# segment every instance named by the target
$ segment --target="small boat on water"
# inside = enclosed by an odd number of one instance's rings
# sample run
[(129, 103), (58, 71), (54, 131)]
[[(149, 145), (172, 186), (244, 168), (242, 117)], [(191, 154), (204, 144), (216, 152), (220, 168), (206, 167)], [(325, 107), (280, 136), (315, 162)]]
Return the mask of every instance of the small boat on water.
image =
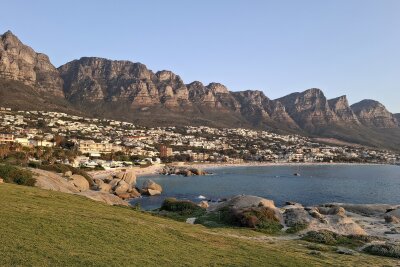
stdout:
[(200, 195), (196, 198), (201, 199), (206, 199), (206, 197), (202, 195)]
[(294, 173), (294, 176), (301, 176), (300, 173)]

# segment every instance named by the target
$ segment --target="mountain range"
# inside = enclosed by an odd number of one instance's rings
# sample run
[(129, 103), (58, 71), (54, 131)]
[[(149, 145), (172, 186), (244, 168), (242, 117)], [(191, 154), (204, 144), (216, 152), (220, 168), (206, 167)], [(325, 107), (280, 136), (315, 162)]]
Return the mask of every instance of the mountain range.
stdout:
[(219, 83), (204, 84), (198, 81), (187, 84), (177, 75), (170, 71), (165, 70), (156, 72), (149, 70), (144, 64), (127, 61), (118, 61), (95, 57), (84, 57), (67, 63), (57, 68), (51, 64), (49, 57), (44, 54), (35, 52), (32, 48), (22, 43), (10, 30), (0, 36), (0, 105), (20, 109), (52, 110), (84, 115), (124, 120), (148, 126), (175, 125), (206, 125), (216, 127), (238, 127), (262, 129), (283, 133), (296, 133), (313, 137), (332, 138), (363, 145), (400, 151), (400, 114), (391, 114), (382, 103), (372, 100), (366, 100), (350, 105), (345, 95), (332, 99), (327, 99), (322, 90), (314, 88), (292, 94), (273, 100), (268, 98), (262, 91), (250, 90), (237, 92), (229, 91), (227, 87)]

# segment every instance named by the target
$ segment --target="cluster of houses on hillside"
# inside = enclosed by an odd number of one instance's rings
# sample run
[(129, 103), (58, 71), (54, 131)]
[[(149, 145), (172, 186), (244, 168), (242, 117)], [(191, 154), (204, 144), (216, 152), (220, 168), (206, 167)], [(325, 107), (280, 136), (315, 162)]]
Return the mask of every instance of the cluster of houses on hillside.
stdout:
[(121, 121), (75, 116), (59, 112), (29, 111), (14, 111), (8, 108), (0, 108), (0, 143), (18, 143), (23, 146), (32, 147), (40, 146), (47, 147), (53, 147), (57, 145), (56, 139), (61, 137), (74, 144), (74, 149), (78, 150), (82, 156), (75, 161), (81, 164), (92, 165), (119, 164), (101, 162), (101, 155), (118, 153), (130, 156), (134, 155), (154, 161), (170, 159), (174, 160), (239, 162), (244, 161), (295, 162), (335, 162), (339, 161), (356, 162), (399, 163), (400, 155), (393, 152), (352, 146), (335, 146), (318, 143), (306, 137), (295, 135), (281, 135), (266, 131), (259, 131), (239, 128), (233, 129), (208, 127), (204, 126), (196, 127), (164, 127), (148, 128)]

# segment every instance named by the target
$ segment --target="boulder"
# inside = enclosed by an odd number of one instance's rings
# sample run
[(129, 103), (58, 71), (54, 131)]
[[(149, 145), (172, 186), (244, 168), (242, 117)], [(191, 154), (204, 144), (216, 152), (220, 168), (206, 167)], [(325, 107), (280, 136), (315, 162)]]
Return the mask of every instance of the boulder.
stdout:
[(101, 192), (105, 192), (110, 193), (112, 189), (111, 185), (106, 183), (104, 183), (100, 185), (97, 188), (97, 190)]
[(279, 222), (282, 226), (284, 224), (284, 220), (282, 214), (279, 209), (276, 208), (273, 201), (263, 198), (255, 196), (247, 195), (239, 195), (217, 205), (210, 210), (213, 211), (219, 211), (228, 209), (233, 215), (240, 220), (246, 221), (241, 224), (251, 227), (261, 221), (267, 219)]
[(161, 195), (161, 191), (157, 190), (149, 189), (147, 189), (145, 193), (146, 194), (150, 196)]
[(129, 195), (130, 193), (131, 198), (137, 198), (141, 196), (141, 195), (137, 189), (136, 188), (132, 188), (128, 190)]
[(118, 197), (124, 200), (130, 199), (131, 197), (132, 196), (128, 193), (124, 193), (120, 194), (117, 194)]
[(3, 184), (4, 182), (4, 181), (1, 177), (0, 179), (0, 184)]
[(118, 185), (121, 180), (116, 178), (112, 180), (109, 184), (113, 190), (117, 187), (115, 186), (119, 186)]
[(80, 175), (75, 174), (70, 177), (70, 183), (76, 187), (80, 192), (89, 190), (89, 183), (86, 179), (86, 178)]
[(318, 210), (320, 214), (327, 215), (336, 215), (344, 217), (346, 212), (344, 208), (339, 206), (333, 205), (331, 206), (325, 206), (317, 207)]
[(200, 207), (205, 209), (209, 208), (209, 203), (206, 201), (202, 201), (197, 205)]
[(131, 186), (137, 185), (136, 184), (136, 175), (134, 171), (130, 170), (128, 170), (127, 172), (126, 170), (124, 177), (123, 175), (123, 180)]
[(365, 216), (383, 216), (389, 208), (390, 209), (395, 209), (396, 207), (392, 205), (384, 204), (351, 204), (335, 203), (331, 205), (334, 205), (339, 206), (344, 208), (346, 211), (354, 213)]
[(64, 173), (64, 177), (70, 178), (68, 177), (71, 177), (73, 175), (72, 172), (73, 171), (68, 171)]
[(124, 178), (125, 172), (126, 171), (121, 171), (115, 174), (115, 178), (121, 180)]
[(192, 173), (195, 175), (205, 175), (206, 173), (205, 171), (199, 168), (191, 168), (190, 171)]
[(144, 182), (142, 188), (142, 190), (146, 191), (150, 189), (155, 191), (159, 191), (161, 193), (163, 189), (162, 189), (161, 185), (158, 184), (153, 181), (154, 180), (149, 179), (145, 181)]
[(252, 207), (260, 207), (258, 206), (269, 207), (275, 209), (274, 201), (259, 197), (255, 196), (247, 195), (239, 195), (230, 199), (215, 206), (214, 210), (218, 211), (227, 207), (233, 208), (236, 209), (240, 209)]
[(118, 184), (118, 185), (114, 187), (114, 191), (116, 195), (118, 195), (122, 194), (127, 193), (127, 192), (130, 188), (130, 185), (124, 181), (122, 179)]
[(395, 224), (400, 223), (400, 219), (395, 216), (389, 214), (385, 214), (384, 218), (386, 223), (390, 223)]
[(387, 215), (391, 216), (396, 217), (396, 219), (400, 220), (400, 208), (395, 208), (397, 209), (394, 209), (386, 213), (385, 215)]
[(324, 215), (320, 214), (317, 208), (314, 207), (310, 209), (309, 208), (308, 212), (310, 215), (312, 217), (319, 220), (322, 223), (327, 223), (326, 219), (325, 219)]
[(293, 227), (297, 225), (308, 225), (311, 219), (310, 216), (307, 211), (302, 208), (289, 208), (291, 209), (286, 209), (283, 215), (285, 222), (285, 224), (289, 227)]

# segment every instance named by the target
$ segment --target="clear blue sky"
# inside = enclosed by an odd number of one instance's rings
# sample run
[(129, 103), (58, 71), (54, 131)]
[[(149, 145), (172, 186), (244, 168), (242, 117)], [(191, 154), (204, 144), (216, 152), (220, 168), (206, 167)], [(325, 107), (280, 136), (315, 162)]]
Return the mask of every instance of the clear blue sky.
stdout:
[(110, 1), (92, 0), (44, 1), (0, 0), (1, 13), (0, 22), (0, 33), (10, 29), (24, 42), (37, 51), (47, 53), (55, 66), (83, 56), (93, 56), (142, 62), (154, 71), (167, 69), (179, 74), (186, 83), (198, 80), (204, 83), (217, 82), (225, 84), (230, 90), (260, 89), (273, 99), (295, 91), (301, 91), (313, 87), (322, 88), (329, 99), (346, 93), (352, 103), (368, 97), (383, 102), (391, 112), (400, 112), (400, 0), (337, 0), (333, 1), (313, 0), (240, 1), (236, 0), (210, 0), (192, 1), (176, 0)]

